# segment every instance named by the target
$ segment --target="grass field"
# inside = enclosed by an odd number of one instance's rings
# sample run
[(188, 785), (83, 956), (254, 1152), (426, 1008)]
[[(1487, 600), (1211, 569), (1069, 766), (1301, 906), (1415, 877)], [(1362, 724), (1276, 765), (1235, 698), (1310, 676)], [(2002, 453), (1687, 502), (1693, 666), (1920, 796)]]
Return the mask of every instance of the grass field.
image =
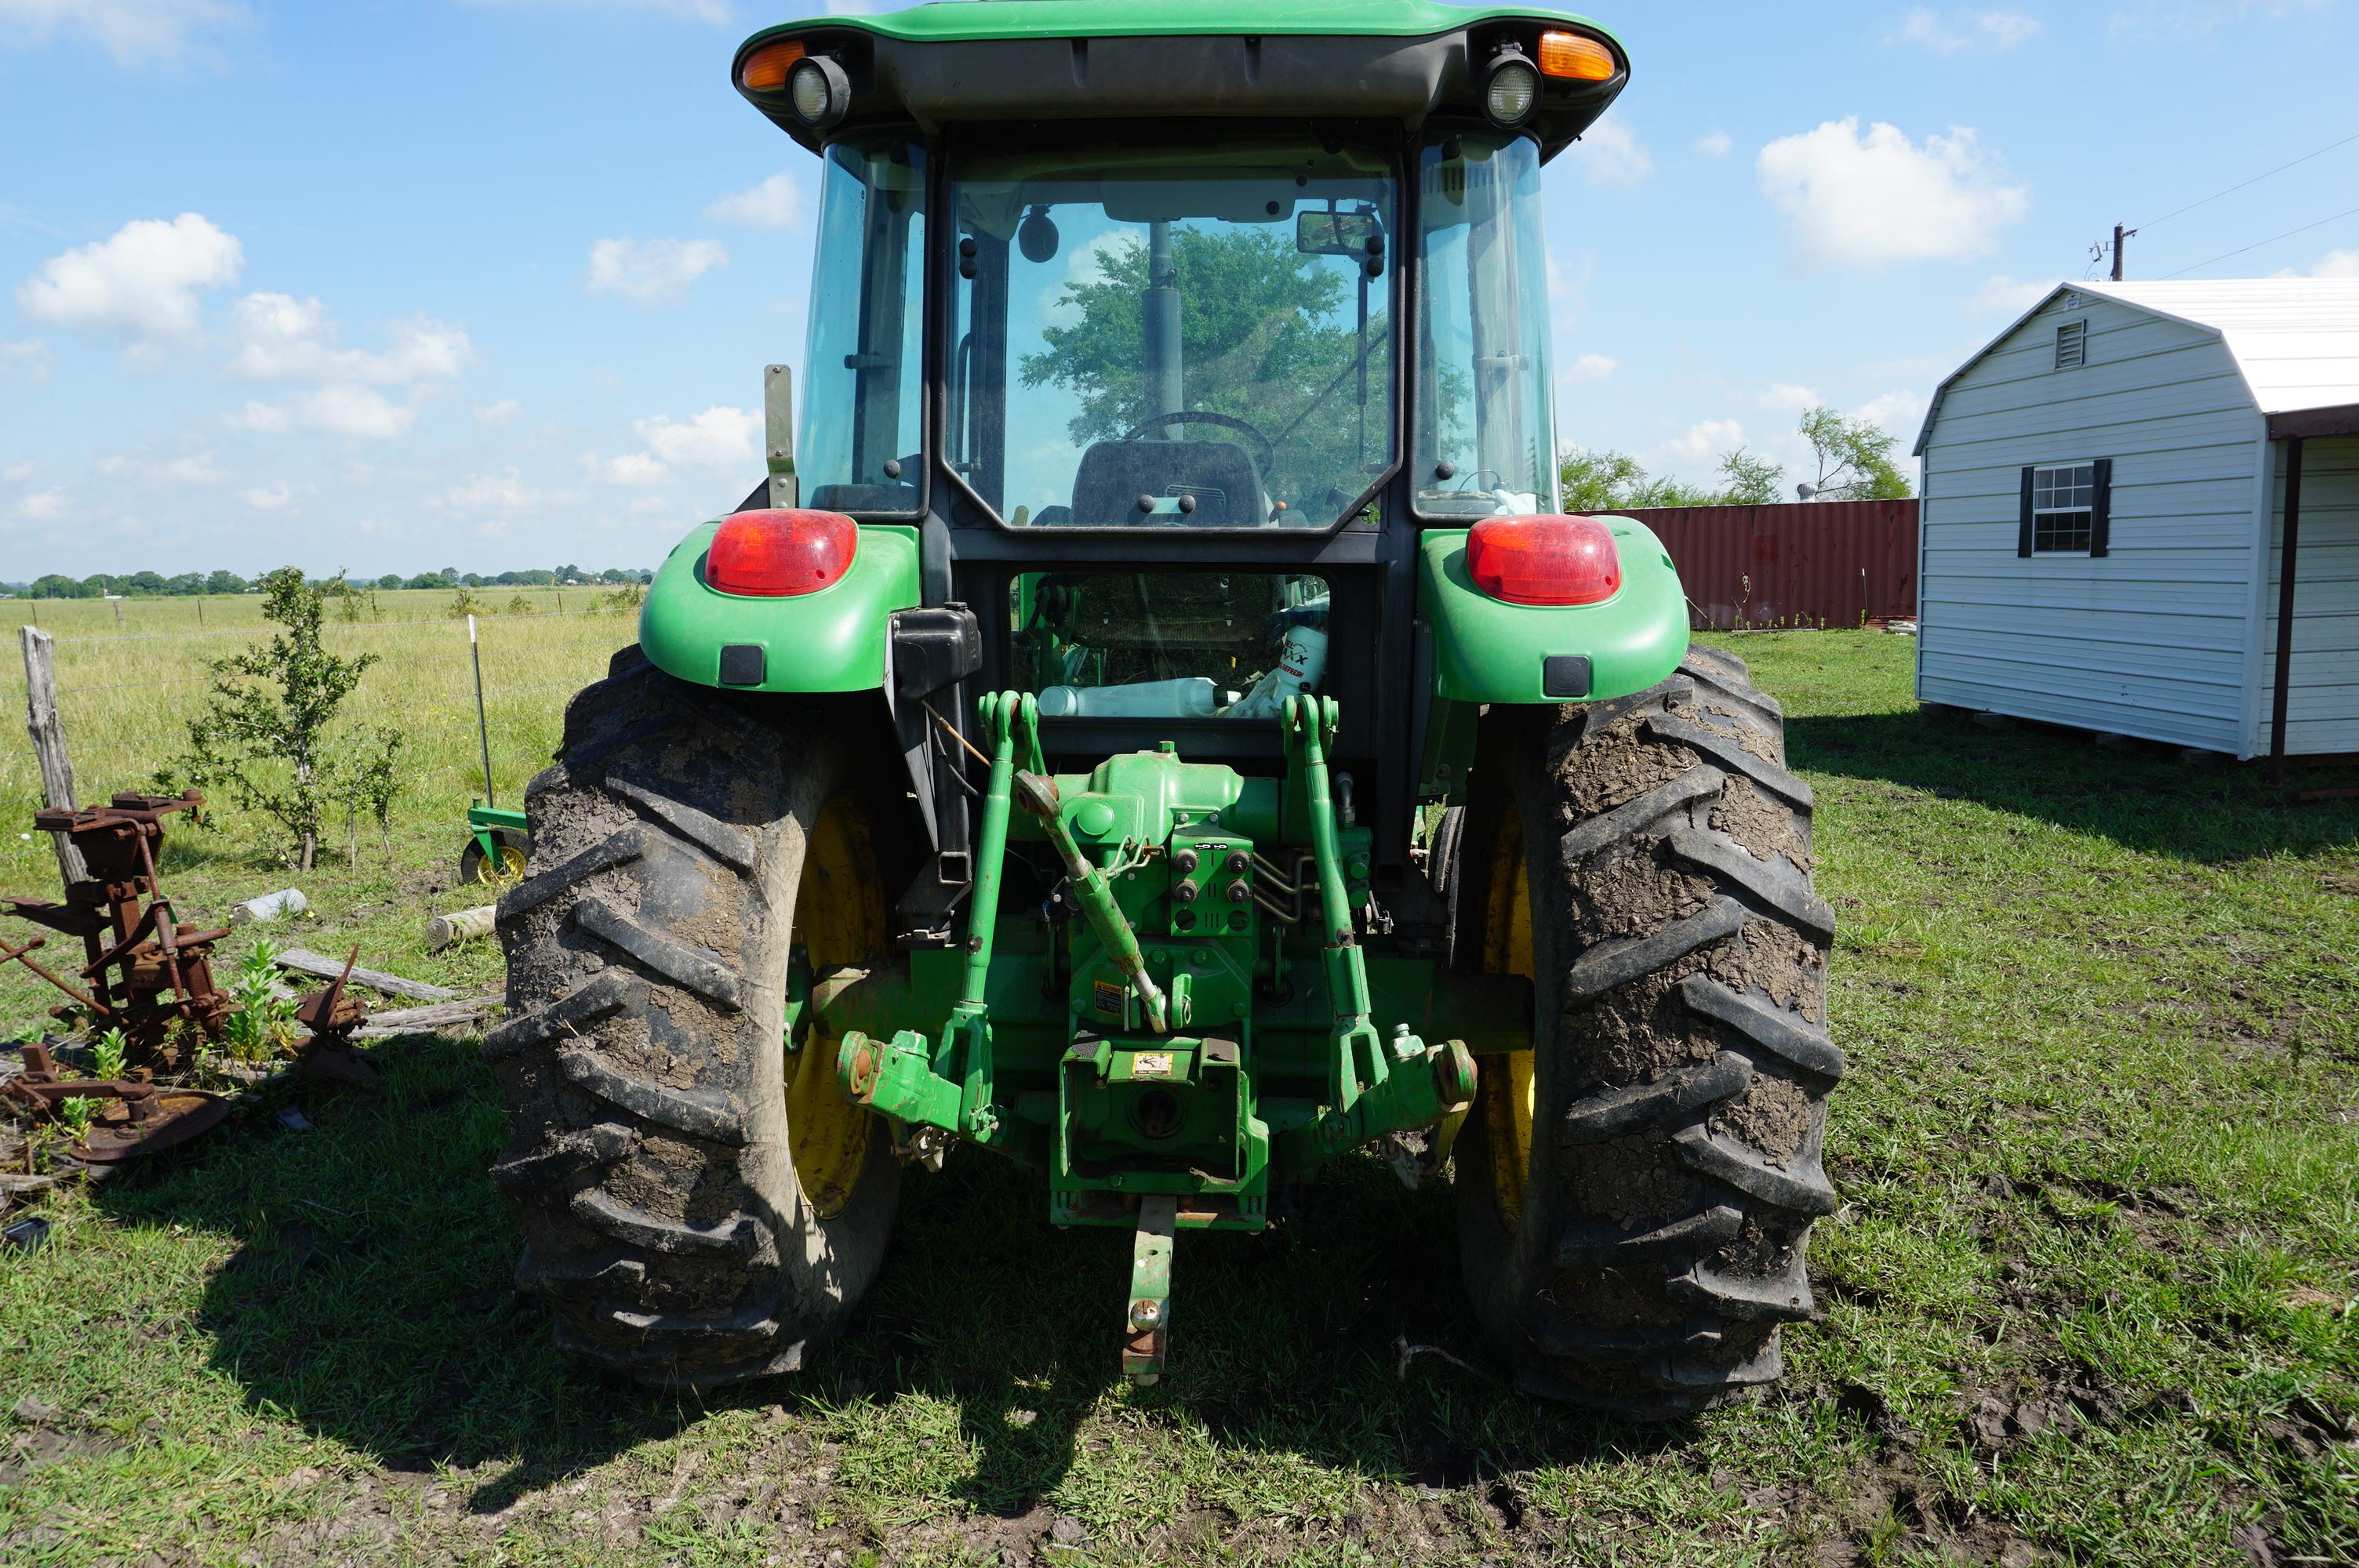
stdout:
[[(1818, 1230), (1818, 1320), (1788, 1330), (1788, 1380), (1762, 1400), (1680, 1425), (1634, 1430), (1537, 1404), (1503, 1388), (1458, 1291), (1447, 1193), (1404, 1194), (1374, 1162), (1346, 1162), (1304, 1222), (1271, 1238), (1190, 1237), (1178, 1255), (1176, 1360), (1164, 1387), (1133, 1393), (1115, 1376), (1111, 1315), (1128, 1267), (1125, 1236), (1051, 1230), (1037, 1184), (973, 1155), (907, 1187), (896, 1250), (853, 1335), (801, 1376), (701, 1404), (605, 1384), (553, 1352), (543, 1315), (506, 1284), (515, 1236), (483, 1170), (503, 1138), (490, 1078), (466, 1041), (395, 1046), (382, 1090), (295, 1089), (309, 1131), (255, 1115), (170, 1164), (50, 1202), (51, 1244), (0, 1261), (0, 1561), (756, 1563), (1386, 1563), (2223, 1564), (2359, 1562), (2359, 806), (2280, 806), (2253, 770), (1919, 714), (1908, 696), (1907, 640), (1875, 633), (1775, 633), (1733, 641), (1791, 713), (1790, 757), (1819, 791), (1820, 886), (1843, 918), (1830, 1012), (1854, 1069), (1836, 1100), (1828, 1156), (1846, 1206)], [(462, 634), (432, 626), (353, 629), (401, 657), (370, 676), (370, 703), (415, 714), (422, 761), (387, 869), (371, 849), (306, 881), (319, 914), (299, 939), (460, 986), (493, 983), (495, 955), (419, 953), (414, 932), (447, 880), (473, 743)], [(552, 742), (563, 687), (595, 671), (629, 621), (550, 615), (491, 625), (484, 656), (510, 789)], [(117, 741), (93, 735), (96, 688), (146, 666), (185, 678), (201, 643), (66, 643), (67, 718), (92, 795), (152, 767), (168, 710), (125, 697)], [(178, 851), (173, 885), (213, 910), (289, 879), (234, 832)], [(48, 886), (47, 849), (18, 841), (0, 860), (12, 890)], [(28, 799), (22, 745), (0, 751), (0, 810)], [(30, 1016), (36, 993), (8, 980), (0, 1023)]]

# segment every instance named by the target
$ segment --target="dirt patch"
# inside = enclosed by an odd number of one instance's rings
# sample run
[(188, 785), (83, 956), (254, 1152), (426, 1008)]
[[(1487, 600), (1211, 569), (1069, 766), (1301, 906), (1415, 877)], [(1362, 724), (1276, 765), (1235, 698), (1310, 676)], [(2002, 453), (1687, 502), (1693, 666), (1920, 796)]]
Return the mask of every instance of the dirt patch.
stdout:
[(1659, 1145), (1663, 1141), (1659, 1134), (1652, 1132), (1566, 1149), (1563, 1156), (1568, 1169), (1567, 1189), (1578, 1195), (1588, 1211), (1631, 1229), (1642, 1221), (1685, 1212), (1693, 1204), (1695, 1184)]
[(1711, 1119), (1713, 1132), (1731, 1134), (1756, 1148), (1781, 1168), (1799, 1151), (1815, 1121), (1811, 1098), (1798, 1083), (1765, 1073), (1756, 1073), (1742, 1097), (1728, 1102)]
[(1713, 891), (1707, 880), (1658, 863), (1650, 853), (1623, 855), (1590, 863), (1585, 874), (1568, 878), (1574, 919), (1583, 938), (1593, 943), (1650, 934), (1705, 908)]
[(1781, 854), (1799, 871), (1808, 873), (1814, 865), (1808, 840), (1794, 813), (1783, 805), (1762, 795), (1748, 778), (1731, 776), (1712, 810), (1711, 826), (1731, 836), (1756, 859), (1767, 861)]
[(1713, 946), (1705, 967), (1708, 972), (1741, 993), (1759, 991), (1813, 1022), (1824, 1022), (1824, 978), (1821, 950), (1799, 934), (1767, 919), (1753, 919), (1735, 936)]
[(1554, 768), (1559, 819), (1565, 827), (1624, 804), (1677, 778), (1697, 764), (1697, 755), (1683, 746), (1637, 742), (1633, 735), (1645, 715), (1635, 713), (1569, 751)]

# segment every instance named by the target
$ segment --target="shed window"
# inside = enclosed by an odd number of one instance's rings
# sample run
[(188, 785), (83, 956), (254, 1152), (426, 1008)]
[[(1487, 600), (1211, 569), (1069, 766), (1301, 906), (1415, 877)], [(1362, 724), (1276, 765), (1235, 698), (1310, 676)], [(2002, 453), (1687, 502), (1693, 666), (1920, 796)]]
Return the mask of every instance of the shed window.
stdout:
[(2086, 362), (2086, 343), (2087, 323), (2084, 319), (2060, 324), (2056, 330), (2055, 368), (2059, 370), (2083, 366)]
[(2041, 555), (2083, 555), (2101, 557), (2108, 552), (2111, 460), (2101, 459), (2084, 462), (2024, 468), (2022, 474), (2019, 556)]

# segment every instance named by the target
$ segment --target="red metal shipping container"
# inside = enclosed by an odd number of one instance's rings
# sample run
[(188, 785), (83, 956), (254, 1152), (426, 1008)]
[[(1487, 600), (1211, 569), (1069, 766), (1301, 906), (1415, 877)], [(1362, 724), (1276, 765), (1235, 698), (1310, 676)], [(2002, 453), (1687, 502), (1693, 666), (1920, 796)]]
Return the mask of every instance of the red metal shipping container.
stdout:
[(1681, 576), (1695, 630), (1797, 626), (1856, 627), (1868, 621), (1912, 620), (1917, 612), (1917, 571), (1919, 502), (1911, 500), (1638, 509), (1626, 514), (1648, 524), (1662, 539)]

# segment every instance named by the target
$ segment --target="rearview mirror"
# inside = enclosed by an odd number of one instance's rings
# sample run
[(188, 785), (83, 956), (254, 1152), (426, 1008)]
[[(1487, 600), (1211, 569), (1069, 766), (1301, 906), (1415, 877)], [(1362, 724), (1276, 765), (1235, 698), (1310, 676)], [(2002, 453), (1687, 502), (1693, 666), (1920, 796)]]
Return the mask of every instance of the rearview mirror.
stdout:
[(1368, 247), (1382, 232), (1381, 224), (1375, 213), (1309, 210), (1297, 214), (1297, 249), (1303, 254), (1359, 256), (1373, 254)]

